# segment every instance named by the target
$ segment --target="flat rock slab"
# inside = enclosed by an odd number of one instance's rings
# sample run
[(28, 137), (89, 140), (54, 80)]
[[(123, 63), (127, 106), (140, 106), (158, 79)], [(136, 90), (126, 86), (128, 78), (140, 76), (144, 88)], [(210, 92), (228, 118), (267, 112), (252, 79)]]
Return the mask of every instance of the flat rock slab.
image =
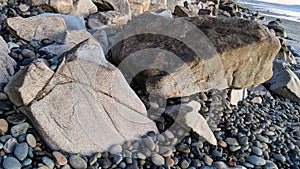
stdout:
[[(69, 152), (90, 155), (96, 152), (108, 150), (111, 145), (115, 144), (119, 144), (127, 140), (131, 140), (147, 133), (147, 131), (157, 131), (155, 123), (148, 118), (145, 107), (129, 86), (119, 70), (105, 60), (102, 49), (100, 45), (95, 44), (93, 40), (86, 40), (75, 47), (63, 56), (65, 57), (55, 73), (51, 76), (47, 82), (43, 80), (45, 87), (39, 91), (35, 99), (23, 107), (24, 111), (31, 120), (45, 142), (54, 150), (61, 150)], [(12, 85), (14, 81), (7, 85), (7, 90), (17, 90)], [(27, 98), (21, 97), (22, 102), (26, 103)], [(30, 82), (23, 85), (33, 86)], [(11, 99), (16, 96), (8, 94)], [(40, 73), (37, 68), (37, 74)], [(37, 78), (36, 81), (42, 80)], [(102, 55), (98, 52), (102, 51)], [(34, 62), (31, 66), (35, 66)]]
[(12, 75), (13, 75), (15, 71), (14, 72), (14, 67), (16, 64), (16, 62), (8, 55), (10, 51), (6, 43), (2, 37), (0, 35), (0, 84), (3, 83), (7, 83), (10, 79)]
[(20, 17), (8, 18), (6, 21), (10, 32), (27, 41), (36, 40), (42, 40), (47, 38), (51, 40), (59, 42), (63, 42), (65, 34), (67, 28), (63, 18), (62, 17), (52, 16), (33, 16), (35, 17), (24, 18)]
[(138, 81), (147, 93), (155, 93), (167, 98), (187, 96), (212, 89), (223, 89), (227, 88), (242, 89), (256, 86), (266, 81), (272, 77), (272, 63), (280, 48), (280, 41), (273, 35), (262, 25), (254, 21), (235, 18), (217, 18), (205, 16), (201, 17), (170, 19), (149, 13), (144, 13), (124, 26), (124, 30), (117, 35), (111, 43), (113, 61), (118, 64), (119, 69), (133, 78), (133, 77), (139, 73), (143, 74), (138, 77)]

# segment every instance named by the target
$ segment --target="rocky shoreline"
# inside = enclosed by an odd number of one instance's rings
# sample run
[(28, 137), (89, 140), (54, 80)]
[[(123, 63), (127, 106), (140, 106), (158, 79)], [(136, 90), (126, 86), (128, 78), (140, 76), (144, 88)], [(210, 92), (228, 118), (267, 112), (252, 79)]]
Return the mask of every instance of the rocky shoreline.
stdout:
[[(159, 132), (151, 131), (142, 136), (140, 140), (130, 141), (110, 147), (109, 151), (98, 152), (91, 155), (79, 154), (62, 151), (53, 151), (41, 137), (35, 126), (33, 121), (26, 116), (19, 106), (25, 103), (13, 100), (7, 88), (12, 85), (12, 89), (31, 87), (31, 81), (25, 81), (29, 77), (35, 80), (32, 73), (22, 79), (21, 87), (12, 78), (11, 84), (7, 85), (8, 80), (1, 85), (0, 92), (0, 167), (5, 169), (34, 168), (44, 169), (61, 168), (65, 169), (72, 168), (153, 168), (224, 169), (229, 168), (236, 169), (240, 168), (271, 169), (283, 168), (295, 169), (300, 168), (300, 103), (296, 97), (295, 101), (274, 94), (283, 93), (277, 89), (269, 93), (266, 88), (275, 84), (271, 81), (257, 87), (249, 89), (249, 95), (237, 105), (231, 105), (231, 90), (227, 89), (221, 90), (212, 89), (206, 92), (199, 92), (195, 94), (179, 98), (149, 98), (138, 82), (132, 81), (131, 86), (140, 100), (135, 102), (138, 106), (141, 100), (147, 109), (148, 117), (154, 121)], [(15, 69), (9, 73), (18, 80), (16, 73), (31, 64), (33, 72), (36, 72), (42, 67), (45, 75), (52, 71), (57, 77), (50, 73), (49, 78), (43, 76), (50, 84), (46, 83), (52, 91), (58, 86), (61, 74), (69, 75), (62, 65), (70, 65), (70, 69), (75, 71), (73, 78), (76, 79), (76, 63), (81, 56), (79, 51), (97, 51), (97, 48), (88, 48), (96, 43), (92, 40), (83, 42), (77, 31), (75, 35), (68, 31), (68, 42), (63, 42), (63, 38), (59, 36), (55, 37), (45, 33), (53, 31), (42, 28), (43, 35), (42, 40), (35, 40), (31, 37), (30, 30), (24, 34), (18, 34), (18, 23), (9, 22), (8, 18), (19, 16), (26, 18), (44, 13), (55, 12), (65, 13), (72, 8), (75, 14), (80, 13), (85, 19), (78, 17), (75, 26), (62, 23), (59, 29), (82, 26), (85, 28), (85, 22), (89, 23), (87, 28), (100, 28), (106, 31), (104, 36), (101, 31), (89, 31), (104, 49), (109, 46), (107, 41), (103, 41), (103, 36), (108, 37), (120, 28), (118, 24), (125, 24), (130, 17), (143, 13), (146, 8), (155, 10), (159, 4), (132, 3), (136, 12), (128, 14), (130, 9), (117, 7), (118, 1), (110, 1), (110, 5), (95, 0), (96, 9), (85, 3), (85, 8), (80, 8), (79, 0), (76, 5), (66, 8), (62, 8), (55, 3), (36, 7), (38, 1), (31, 2), (27, 1), (2, 1), (1, 6), (1, 35), (7, 44), (9, 55), (15, 63)], [(213, 1), (205, 3), (199, 3), (207, 6), (195, 14), (195, 9), (191, 2), (184, 3), (181, 7), (177, 6), (177, 16), (191, 16), (200, 14), (217, 15), (229, 17), (242, 17), (250, 19), (260, 18), (247, 9), (239, 8), (233, 3)], [(200, 123), (206, 124), (201, 130), (194, 126), (188, 124), (188, 118), (184, 115), (185, 121), (181, 121), (179, 126), (172, 127), (178, 104), (190, 106), (192, 110), (188, 109), (185, 111), (203, 115), (191, 117), (204, 117)], [(288, 49), (283, 40), (281, 40), (281, 51), (284, 56), (280, 58), (286, 61), (277, 63), (291, 70), (299, 77), (297, 53), (294, 53)], [(107, 9), (111, 5), (122, 14), (110, 13), (107, 18), (101, 19), (101, 24), (87, 19), (89, 14), (101, 9)], [(280, 29), (280, 24), (275, 21), (267, 26), (280, 38), (284, 39), (285, 35), (284, 30)], [(34, 96), (22, 96), (23, 100), (29, 99), (28, 103), (35, 99), (39, 111), (39, 101), (43, 98), (47, 88), (34, 84), (43, 89), (43, 95), (39, 92)], [(292, 88), (290, 93), (282, 95), (288, 97), (297, 92), (298, 86), (286, 86)], [(71, 50), (63, 55), (66, 59), (52, 53), (54, 49), (58, 53)], [(167, 11), (157, 11), (162, 15), (173, 16)], [(131, 108), (130, 113), (137, 112), (138, 108), (127, 106)], [(211, 129), (216, 140), (211, 137), (207, 125)], [(107, 59), (112, 62), (112, 57), (108, 51)], [(51, 21), (51, 15), (45, 23), (37, 22), (41, 25)], [(83, 33), (82, 37), (93, 37), (89, 34)], [(110, 30), (109, 26), (115, 24), (115, 30)], [(99, 65), (106, 64), (95, 58)], [(85, 130), (96, 132), (92, 127)], [(62, 20), (53, 20), (53, 24), (62, 21)], [(131, 103), (119, 101), (122, 105)], [(117, 86), (124, 89), (122, 85), (118, 83)], [(70, 130), (76, 127), (72, 123)], [(207, 5), (213, 2), (218, 5)], [(95, 19), (99, 16), (94, 16), (90, 19)], [(60, 37), (62, 42), (56, 42)], [(79, 70), (88, 70), (89, 65), (84, 69)], [(113, 79), (111, 74), (107, 73), (109, 77)], [(53, 105), (59, 105), (59, 100)], [(63, 80), (61, 84), (68, 84)], [(75, 64), (74, 70), (71, 64)], [(84, 98), (78, 101), (84, 102)], [(108, 66), (110, 70), (115, 69)], [(58, 99), (54, 97), (49, 100)], [(184, 127), (180, 125), (187, 123)], [(142, 126), (140, 131), (144, 132)], [(215, 7), (220, 5), (220, 9)], [(86, 83), (83, 78), (82, 83)], [(80, 147), (70, 147), (75, 149)], [(48, 36), (53, 38), (44, 38)], [(181, 135), (182, 139), (178, 140)]]

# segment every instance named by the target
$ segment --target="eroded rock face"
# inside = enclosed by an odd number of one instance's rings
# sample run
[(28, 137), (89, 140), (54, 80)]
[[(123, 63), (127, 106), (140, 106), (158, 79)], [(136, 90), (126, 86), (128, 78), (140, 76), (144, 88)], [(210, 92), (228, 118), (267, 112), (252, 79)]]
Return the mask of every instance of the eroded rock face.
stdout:
[(24, 18), (20, 17), (8, 18), (7, 20), (7, 24), (9, 28), (12, 33), (27, 41), (36, 40), (40, 40), (48, 38), (48, 39), (59, 42), (63, 42), (67, 28), (63, 18), (54, 16), (34, 16), (36, 17)]
[(198, 111), (199, 111), (201, 106), (200, 103), (199, 103), (195, 101), (191, 101), (191, 102), (185, 104), (175, 105), (167, 107), (166, 112), (173, 117), (173, 118), (175, 122), (173, 125), (177, 125), (182, 127), (183, 129), (187, 129), (187, 134), (191, 129), (199, 135), (199, 137), (203, 139), (213, 145), (217, 145), (217, 141), (213, 133), (209, 127), (206, 120), (204, 118)]
[(296, 102), (300, 102), (300, 81), (298, 77), (289, 67), (285, 65), (285, 62), (277, 59), (274, 62), (273, 72), (273, 76), (270, 80), (266, 82), (268, 85), (270, 90), (277, 95), (284, 97)]
[[(53, 149), (58, 150), (62, 150), (73, 153), (79, 153), (89, 155), (96, 152), (107, 150), (111, 145), (121, 143), (126, 140), (130, 140), (142, 135), (151, 130), (158, 132), (154, 122), (147, 118), (147, 113), (145, 107), (126, 82), (120, 71), (105, 60), (100, 44), (96, 45), (93, 40), (86, 40), (75, 47), (64, 55), (64, 59), (54, 74), (45, 81), (44, 79), (36, 78), (36, 83), (45, 84), (43, 88), (37, 88), (34, 84), (26, 83), (26, 88), (35, 88), (38, 92), (30, 90), (25, 94), (24, 87), (13, 86), (19, 81), (23, 81), (17, 77), (8, 84), (6, 88), (7, 93), (11, 100), (19, 100), (24, 105), (23, 110), (31, 120), (45, 142)], [(35, 62), (28, 67), (36, 68), (36, 71), (32, 72), (24, 71), (25, 77), (29, 76), (36, 77), (42, 72), (36, 67), (45, 67), (42, 62)], [(28, 95), (33, 96), (38, 93), (33, 100), (29, 97), (23, 97)], [(20, 92), (20, 95), (13, 95), (12, 92)]]
[[(187, 96), (202, 91), (207, 91), (212, 88), (219, 89), (231, 88), (238, 89), (242, 89), (252, 87), (260, 84), (266, 81), (272, 77), (272, 63), (280, 48), (279, 40), (273, 35), (262, 25), (254, 21), (235, 18), (224, 18), (202, 17), (170, 19), (148, 13), (145, 13), (128, 23), (121, 34), (117, 35), (116, 40), (112, 42), (112, 57), (113, 61), (119, 64), (119, 68), (126, 74), (130, 74), (132, 78), (143, 70), (148, 69), (139, 76), (138, 80), (147, 93), (155, 93), (167, 98)], [(125, 68), (130, 66), (130, 70)]]
[(41, 91), (45, 86), (48, 81), (52, 76), (54, 73), (42, 60), (38, 60), (33, 63), (32, 64), (25, 67), (19, 71), (13, 76), (12, 81), (13, 82), (8, 83), (4, 90), (10, 97), (11, 101), (17, 106), (27, 105), (37, 97), (39, 91)]
[(14, 74), (14, 66), (16, 66), (16, 62), (7, 54), (10, 52), (6, 43), (2, 37), (1, 35), (0, 38), (0, 84), (5, 83), (6, 83), (10, 80), (11, 76)]

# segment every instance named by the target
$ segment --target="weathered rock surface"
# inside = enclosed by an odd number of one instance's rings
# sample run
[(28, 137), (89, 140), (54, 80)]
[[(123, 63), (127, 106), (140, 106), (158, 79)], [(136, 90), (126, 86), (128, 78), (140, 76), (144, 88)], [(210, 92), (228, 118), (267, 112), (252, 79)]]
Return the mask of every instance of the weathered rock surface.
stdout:
[(178, 16), (179, 17), (194, 17), (198, 15), (198, 13), (194, 13), (186, 8), (182, 6), (179, 6), (177, 5), (174, 10), (174, 15)]
[(39, 60), (25, 67), (19, 71), (13, 76), (12, 81), (7, 84), (4, 91), (9, 95), (12, 102), (17, 106), (27, 105), (37, 97), (38, 92), (42, 90), (45, 86), (48, 81), (52, 76), (54, 73), (43, 61)]
[(85, 20), (84, 20), (83, 16), (68, 14), (67, 15), (65, 14), (48, 13), (47, 13), (43, 13), (43, 14), (38, 15), (39, 17), (44, 16), (52, 16), (59, 17), (63, 18), (67, 27), (67, 30), (86, 30), (85, 24)]
[(98, 44), (91, 34), (85, 30), (69, 30), (71, 31), (66, 31), (66, 37), (63, 44), (57, 44), (57, 43), (43, 47), (41, 50), (50, 53), (60, 56), (61, 55), (65, 52), (69, 50), (81, 42), (90, 38), (90, 39), (94, 39), (96, 44)]
[(107, 8), (112, 7), (111, 11), (112, 10), (115, 10), (127, 15), (129, 18), (130, 20), (131, 18), (131, 14), (130, 5), (128, 0), (94, 0), (92, 1), (96, 3), (99, 8), (99, 5), (101, 10), (101, 6), (102, 7), (107, 10)]
[(65, 14), (69, 14), (69, 13), (73, 12), (74, 9), (73, 4), (73, 0), (50, 0), (50, 6), (54, 9), (59, 13)]
[(271, 34), (267, 28), (254, 21), (235, 18), (224, 18), (202, 17), (170, 19), (148, 13), (144, 13), (127, 24), (124, 29), (115, 39), (112, 43), (112, 57), (113, 61), (119, 64), (119, 69), (133, 77), (143, 70), (151, 68), (152, 70), (144, 71), (138, 80), (144, 88), (147, 93), (156, 93), (166, 98), (186, 96), (202, 91), (207, 91), (212, 88), (221, 89), (228, 88), (241, 89), (256, 86), (266, 81), (272, 77), (272, 62), (281, 47), (279, 41), (275, 36)]
[(125, 25), (128, 21), (128, 16), (117, 11), (105, 11), (103, 12), (98, 12), (89, 16), (88, 19), (88, 26), (92, 29), (102, 29), (105, 27), (112, 27)]
[(91, 14), (96, 13), (98, 11), (97, 7), (93, 2), (92, 0), (76, 0), (78, 1), (73, 1), (74, 9), (73, 13), (78, 15), (82, 15), (82, 16), (86, 17)]
[(10, 51), (6, 43), (2, 37), (1, 35), (0, 38), (0, 84), (3, 83), (7, 83), (10, 79), (11, 77), (14, 73), (14, 67), (16, 64), (16, 63), (8, 54)]
[(108, 50), (108, 38), (106, 32), (103, 30), (92, 30), (94, 31), (90, 32), (95, 39), (100, 43), (105, 54), (107, 54)]
[(177, 125), (181, 126), (185, 129), (187, 129), (188, 134), (191, 129), (195, 132), (202, 138), (206, 141), (213, 145), (217, 145), (217, 141), (213, 133), (209, 127), (206, 120), (204, 118), (198, 111), (199, 111), (201, 106), (200, 103), (199, 103), (195, 101), (191, 101), (190, 103), (177, 105), (167, 107), (166, 112), (173, 117), (173, 118), (175, 122), (173, 125)]
[(149, 10), (151, 0), (129, 0), (131, 12), (132, 12), (132, 16), (137, 16)]
[(7, 20), (7, 24), (9, 28), (12, 33), (27, 41), (36, 40), (40, 40), (48, 38), (49, 39), (54, 41), (61, 42), (64, 40), (65, 33), (67, 28), (63, 18), (59, 17), (51, 16), (34, 16), (36, 17), (24, 18), (20, 17), (8, 18)]
[(285, 62), (276, 59), (274, 62), (273, 71), (273, 76), (267, 83), (271, 91), (276, 94), (289, 99), (293, 101), (298, 102), (300, 101), (300, 80), (297, 76), (289, 67), (285, 66)]
[[(21, 98), (18, 99), (25, 103), (31, 102), (23, 110), (31, 120), (45, 142), (53, 149), (63, 150), (68, 152), (85, 154), (90, 155), (95, 152), (107, 150), (111, 145), (121, 143), (126, 140), (130, 140), (142, 135), (151, 130), (158, 132), (154, 122), (147, 118), (147, 113), (145, 107), (126, 82), (120, 71), (105, 60), (100, 44), (96, 45), (92, 40), (88, 40), (81, 43), (68, 52), (57, 70), (52, 77), (49, 77), (47, 81), (39, 78), (35, 79), (36, 83), (43, 83), (45, 87), (39, 91), (34, 100), (23, 97), (25, 91), (21, 90)], [(36, 77), (42, 72), (37, 69), (31, 76)], [(11, 100), (17, 100), (16, 96), (7, 93)], [(27, 90), (29, 96), (35, 96), (35, 90), (31, 95), (32, 90)], [(17, 83), (18, 79), (13, 79), (10, 84)], [(37, 87), (27, 83), (29, 89)], [(9, 89), (18, 91), (19, 89), (16, 87)], [(34, 64), (30, 66), (34, 67)]]

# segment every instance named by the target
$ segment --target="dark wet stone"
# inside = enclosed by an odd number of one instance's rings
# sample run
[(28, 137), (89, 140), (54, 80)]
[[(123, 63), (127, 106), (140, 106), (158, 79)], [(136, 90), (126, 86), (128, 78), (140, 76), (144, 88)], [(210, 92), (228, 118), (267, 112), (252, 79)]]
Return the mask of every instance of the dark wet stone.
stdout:
[(11, 115), (10, 114), (7, 118), (7, 121), (12, 124), (19, 124), (25, 122), (27, 118), (26, 117), (24, 114), (20, 113), (16, 113)]
[(0, 101), (0, 110), (8, 111), (12, 109), (13, 107), (12, 103), (11, 103), (7, 101)]

